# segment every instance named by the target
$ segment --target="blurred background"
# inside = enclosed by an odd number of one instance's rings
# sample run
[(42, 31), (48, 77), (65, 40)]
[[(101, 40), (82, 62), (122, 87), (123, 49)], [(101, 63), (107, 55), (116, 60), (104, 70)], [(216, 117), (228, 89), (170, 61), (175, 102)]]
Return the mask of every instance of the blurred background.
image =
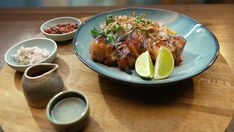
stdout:
[(115, 6), (138, 5), (143, 5), (162, 4), (202, 4), (229, 3), (234, 3), (234, 0), (0, 0), (0, 7), (47, 7), (66, 6), (110, 6), (117, 5)]

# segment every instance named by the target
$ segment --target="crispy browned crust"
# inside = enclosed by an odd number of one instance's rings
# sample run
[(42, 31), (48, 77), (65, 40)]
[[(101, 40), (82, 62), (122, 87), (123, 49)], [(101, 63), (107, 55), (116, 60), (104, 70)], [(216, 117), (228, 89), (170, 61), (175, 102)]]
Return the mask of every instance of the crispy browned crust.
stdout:
[(117, 65), (121, 70), (128, 71), (134, 68), (135, 64), (135, 62), (138, 56), (147, 50), (148, 50), (150, 54), (153, 61), (157, 60), (156, 59), (157, 53), (160, 47), (163, 46), (169, 49), (172, 53), (175, 61), (175, 66), (179, 65), (182, 61), (182, 57), (181, 55), (184, 47), (186, 43), (186, 41), (183, 37), (179, 36), (175, 36), (167, 38), (165, 37), (158, 38), (158, 41), (154, 43), (147, 43), (145, 36), (141, 34), (135, 33), (133, 32), (126, 40), (115, 45), (105, 43), (105, 39), (104, 37), (100, 37), (93, 41), (90, 48), (91, 56), (94, 61), (102, 63), (109, 66), (115, 66)]

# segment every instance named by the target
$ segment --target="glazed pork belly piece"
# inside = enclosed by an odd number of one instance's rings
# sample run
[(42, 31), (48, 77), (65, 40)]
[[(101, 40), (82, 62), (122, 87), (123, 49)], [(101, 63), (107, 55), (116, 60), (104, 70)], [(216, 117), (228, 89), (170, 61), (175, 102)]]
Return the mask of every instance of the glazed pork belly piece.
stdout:
[(93, 41), (90, 48), (91, 56), (92, 60), (93, 60), (97, 62), (102, 63), (109, 66), (116, 66), (117, 62), (117, 51), (114, 45), (106, 44), (105, 42), (105, 38), (106, 37), (102, 36), (98, 38)]
[(147, 50), (148, 50), (150, 54), (153, 61), (155, 62), (157, 54), (158, 51), (161, 46), (163, 46), (169, 49), (172, 53), (175, 61), (175, 66), (179, 65), (182, 60), (182, 56), (181, 55), (184, 47), (186, 43), (186, 41), (183, 37), (179, 36), (163, 37), (158, 37), (155, 42), (151, 43), (147, 40), (147, 35), (143, 34), (145, 33), (135, 31), (130, 34), (129, 35), (122, 39), (118, 39), (117, 38), (118, 42), (114, 44), (106, 44), (105, 42), (105, 38), (103, 35), (92, 42), (90, 50), (92, 59), (97, 62), (108, 65), (109, 66), (118, 66), (120, 69), (129, 73), (131, 69), (133, 69), (135, 65), (135, 62), (138, 56)]
[(95, 39), (91, 44), (90, 49), (91, 57), (93, 61), (101, 63), (110, 66), (118, 66), (118, 68), (131, 74), (131, 69), (135, 68), (135, 62), (139, 55), (146, 51), (149, 51), (151, 57), (154, 63), (155, 63), (158, 52), (161, 46), (165, 47), (170, 50), (173, 55), (175, 63), (174, 63), (177, 67), (182, 61), (182, 52), (186, 43), (186, 39), (179, 35), (173, 30), (168, 27), (164, 24), (153, 20), (146, 19), (146, 14), (139, 14), (133, 13), (132, 16), (122, 15), (117, 16), (107, 15), (105, 21), (99, 25), (99, 29), (95, 27), (91, 30), (91, 34)]
[(157, 39), (158, 40), (154, 43), (149, 44), (149, 46), (148, 50), (150, 54), (153, 61), (155, 62), (157, 54), (158, 51), (161, 46), (163, 46), (167, 48), (172, 52), (174, 59), (174, 63), (177, 67), (182, 61), (182, 52), (186, 43), (186, 41), (183, 37), (179, 36), (174, 36), (172, 37), (168, 37), (170, 38), (165, 37), (161, 37)]

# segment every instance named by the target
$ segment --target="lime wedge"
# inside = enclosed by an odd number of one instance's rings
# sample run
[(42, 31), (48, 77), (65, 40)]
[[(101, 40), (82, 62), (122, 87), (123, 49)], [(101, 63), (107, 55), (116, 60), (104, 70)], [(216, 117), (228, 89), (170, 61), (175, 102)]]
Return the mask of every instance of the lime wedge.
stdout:
[(149, 78), (147, 79), (153, 78), (154, 73), (153, 69), (153, 65), (150, 55), (148, 51), (147, 51), (143, 53), (137, 58), (135, 65), (135, 69), (138, 75), (144, 78)]
[(162, 79), (166, 78), (171, 75), (172, 71), (173, 73), (174, 65), (174, 59), (172, 54), (170, 50), (164, 47), (160, 47), (159, 51), (158, 52), (156, 60), (155, 67), (154, 79)]

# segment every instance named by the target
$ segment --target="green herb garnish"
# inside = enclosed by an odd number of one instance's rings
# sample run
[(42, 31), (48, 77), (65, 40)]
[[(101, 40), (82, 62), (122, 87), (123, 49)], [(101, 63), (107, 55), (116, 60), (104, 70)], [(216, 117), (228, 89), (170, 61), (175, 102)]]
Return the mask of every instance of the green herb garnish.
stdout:
[(107, 35), (106, 36), (106, 42), (109, 43), (114, 43), (115, 41), (113, 34), (109, 34)]
[(105, 35), (105, 32), (101, 31), (98, 30), (94, 27), (91, 31), (92, 36), (95, 38), (102, 35)]
[(118, 24), (117, 24), (113, 26), (112, 29), (113, 33), (117, 33), (123, 28)]
[(138, 14), (135, 18), (137, 19), (135, 21), (138, 23), (144, 23), (146, 21), (143, 20), (143, 16), (145, 15), (141, 14), (139, 16)]
[(112, 15), (108, 15), (107, 17), (106, 15), (106, 25), (107, 25), (113, 22), (114, 20)]
[(105, 34), (109, 34), (113, 31), (108, 29), (105, 33)]

